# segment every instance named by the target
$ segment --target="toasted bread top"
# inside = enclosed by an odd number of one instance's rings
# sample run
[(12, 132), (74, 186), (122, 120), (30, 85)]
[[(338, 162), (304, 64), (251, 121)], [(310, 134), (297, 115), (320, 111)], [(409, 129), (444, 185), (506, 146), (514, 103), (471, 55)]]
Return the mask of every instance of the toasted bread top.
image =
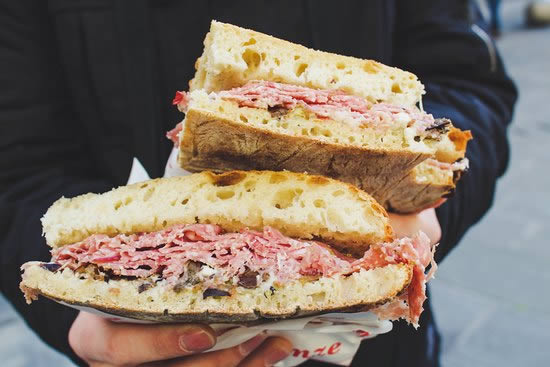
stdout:
[(205, 38), (203, 55), (196, 62), (196, 75), (190, 83), (190, 90), (203, 89), (209, 92), (229, 89), (242, 85), (251, 80), (267, 80), (321, 89), (339, 89), (374, 102), (385, 102), (413, 108), (419, 102), (424, 92), (424, 87), (414, 74), (370, 60), (364, 60), (315, 50), (254, 31), (223, 23), (212, 21), (210, 31)]
[(273, 226), (287, 236), (306, 239), (319, 239), (346, 253), (362, 255), (370, 244), (393, 239), (386, 211), (371, 196), (351, 185), (327, 178), (299, 173), (262, 171), (233, 171), (222, 174), (204, 172), (182, 177), (162, 178), (117, 188), (102, 194), (86, 194), (71, 199), (61, 198), (52, 205), (42, 219), (43, 229), (48, 245), (56, 247), (77, 242), (97, 233), (110, 235), (157, 231), (175, 224), (198, 223), (218, 224), (227, 231), (238, 231), (246, 227), (259, 230), (266, 226)]

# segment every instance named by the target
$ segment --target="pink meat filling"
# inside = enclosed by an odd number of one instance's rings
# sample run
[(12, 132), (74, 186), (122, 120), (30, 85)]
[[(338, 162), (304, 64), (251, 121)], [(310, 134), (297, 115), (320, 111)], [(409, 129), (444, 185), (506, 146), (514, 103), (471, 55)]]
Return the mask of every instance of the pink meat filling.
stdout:
[(175, 147), (179, 146), (179, 135), (183, 128), (183, 124), (182, 123), (178, 123), (175, 128), (171, 130), (166, 133), (166, 137), (173, 142)]
[[(390, 127), (398, 121), (405, 119), (409, 126), (413, 126), (420, 135), (430, 126), (434, 124), (434, 117), (417, 109), (401, 107), (385, 103), (372, 103), (362, 98), (348, 94), (340, 90), (322, 90), (287, 84), (265, 81), (252, 81), (243, 86), (210, 94), (214, 97), (216, 96), (238, 103), (240, 107), (249, 107), (262, 109), (275, 108), (291, 109), (300, 106), (314, 113), (320, 118), (329, 118), (356, 127), (369, 127), (386, 128)], [(186, 112), (189, 104), (189, 94), (185, 92), (177, 92), (173, 102), (182, 112)]]
[(469, 166), (469, 162), (468, 158), (464, 158), (453, 163), (450, 163), (442, 162), (432, 158), (426, 160), (427, 164), (438, 168), (442, 170), (457, 171), (464, 171), (468, 170)]
[(262, 232), (245, 229), (237, 233), (224, 233), (219, 226), (206, 224), (178, 225), (157, 232), (115, 236), (93, 235), (80, 242), (52, 250), (52, 261), (74, 270), (82, 266), (93, 264), (112, 271), (116, 275), (141, 277), (162, 276), (173, 286), (186, 277), (187, 263), (191, 261), (203, 263), (211, 268), (202, 285), (236, 284), (239, 276), (248, 271), (257, 272), (260, 280), (266, 274), (275, 281), (282, 283), (308, 276), (331, 276), (341, 274), (347, 275), (362, 269), (371, 269), (391, 264), (414, 263), (414, 274), (406, 296), (409, 307), (399, 316), (416, 323), (422, 310), (422, 304), (425, 299), (426, 268), (431, 262), (433, 271), (435, 267), (429, 239), (421, 233), (411, 239), (406, 238), (387, 243), (371, 246), (361, 259), (349, 258), (319, 242), (292, 239), (267, 226)]

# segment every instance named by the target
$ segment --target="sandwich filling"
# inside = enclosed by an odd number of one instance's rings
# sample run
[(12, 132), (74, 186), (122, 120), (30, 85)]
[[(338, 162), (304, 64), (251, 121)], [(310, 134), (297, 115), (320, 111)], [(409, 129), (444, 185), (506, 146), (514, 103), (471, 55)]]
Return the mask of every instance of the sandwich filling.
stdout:
[[(411, 128), (415, 135), (428, 136), (435, 138), (451, 123), (446, 119), (436, 119), (431, 115), (417, 109), (401, 107), (386, 103), (373, 103), (365, 99), (348, 94), (340, 90), (323, 90), (267, 81), (251, 81), (243, 86), (224, 91), (210, 93), (210, 99), (220, 98), (238, 103), (239, 107), (249, 107), (273, 111), (278, 110), (290, 110), (299, 106), (312, 113), (321, 119), (331, 119), (355, 128), (367, 128), (386, 129), (398, 126), (405, 128)], [(177, 92), (173, 102), (183, 112), (187, 112), (189, 101), (189, 94), (185, 92)], [(177, 134), (181, 128), (181, 125), (169, 133), (169, 137), (177, 144)]]
[[(247, 288), (261, 287), (267, 291), (275, 292), (277, 287), (294, 280), (310, 281), (321, 277), (346, 276), (363, 269), (367, 270), (392, 264), (413, 264), (413, 277), (407, 291), (392, 303), (398, 302), (400, 311), (392, 313), (392, 318), (404, 318), (417, 325), (425, 297), (425, 283), (432, 275), (436, 267), (428, 238), (422, 232), (412, 238), (405, 238), (386, 243), (371, 246), (360, 259), (345, 256), (321, 242), (295, 239), (285, 236), (271, 227), (265, 227), (262, 232), (244, 229), (239, 232), (225, 233), (220, 226), (209, 224), (178, 225), (156, 232), (113, 236), (95, 234), (80, 242), (52, 250), (52, 262), (41, 265), (52, 272), (67, 268), (80, 273), (102, 278), (107, 281), (114, 276), (145, 280), (143, 288), (137, 291), (144, 291), (160, 281), (176, 291), (186, 288), (200, 288), (205, 298), (211, 296), (230, 296), (233, 288), (239, 286)], [(430, 272), (426, 274), (426, 268), (431, 264)]]
[(442, 170), (446, 170), (454, 172), (458, 171), (463, 172), (467, 171), (469, 168), (469, 162), (468, 158), (463, 158), (453, 163), (450, 163), (442, 162), (432, 158), (426, 159), (426, 163), (431, 166), (438, 168)]

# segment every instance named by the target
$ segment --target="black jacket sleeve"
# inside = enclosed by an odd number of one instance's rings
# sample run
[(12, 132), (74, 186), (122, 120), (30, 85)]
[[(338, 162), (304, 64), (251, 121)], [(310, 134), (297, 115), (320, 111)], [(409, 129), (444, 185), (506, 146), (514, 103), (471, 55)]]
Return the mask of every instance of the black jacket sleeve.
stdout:
[(395, 37), (396, 45), (394, 57), (396, 65), (417, 74), (426, 87), (426, 94), (423, 101), (425, 110), (437, 117), (449, 117), (458, 128), (472, 131), (474, 139), (468, 143), (467, 156), (470, 161), (470, 170), (459, 182), (454, 196), (436, 211), (443, 231), (443, 236), (435, 258), (440, 261), (457, 243), (467, 230), (485, 214), (492, 204), (497, 178), (503, 174), (507, 166), (509, 155), (507, 132), (517, 95), (515, 86), (507, 76), (494, 44), (481, 27), (470, 20), (469, 2), (461, 0), (443, 1), (421, 0), (417, 1), (399, 1)]
[(40, 219), (51, 203), (63, 195), (71, 197), (86, 192), (100, 192), (112, 187), (114, 183), (99, 178), (87, 148), (88, 144), (72, 108), (70, 99), (63, 78), (55, 44), (54, 32), (49, 21), (45, 1), (20, 1), (0, 0), (0, 7), (0, 83), (2, 90), (0, 98), (0, 284), (2, 293), (11, 302), (33, 330), (51, 346), (79, 362), (69, 346), (67, 338), (69, 328), (76, 316), (76, 311), (44, 299), (27, 306), (19, 289), (21, 263), (31, 260), (46, 260), (50, 258), (49, 249), (41, 235)]

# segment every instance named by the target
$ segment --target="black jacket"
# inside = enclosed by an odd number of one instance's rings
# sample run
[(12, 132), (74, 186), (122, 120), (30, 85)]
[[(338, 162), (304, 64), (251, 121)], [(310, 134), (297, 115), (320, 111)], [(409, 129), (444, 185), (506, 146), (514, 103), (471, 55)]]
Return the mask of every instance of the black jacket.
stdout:
[[(471, 130), (475, 138), (469, 145), (470, 171), (459, 183), (454, 197), (436, 211), (444, 232), (436, 257), (441, 260), (457, 243), (468, 228), (481, 218), (491, 205), (497, 177), (504, 172), (508, 159), (507, 129), (516, 95), (515, 87), (505, 74), (493, 44), (478, 26), (470, 24), (468, 1), (398, 0), (342, 0), (338, 2), (309, 0), (193, 1), (157, 0), (110, 1), (106, 0), (0, 0), (0, 147), (0, 289), (35, 331), (50, 345), (76, 359), (68, 345), (67, 332), (77, 312), (46, 300), (26, 305), (18, 288), (21, 264), (28, 260), (49, 259), (48, 247), (41, 235), (40, 218), (51, 203), (62, 195), (69, 197), (88, 192), (100, 192), (126, 183), (133, 156), (138, 157), (153, 178), (161, 175), (172, 144), (163, 135), (182, 118), (170, 102), (175, 90), (185, 89), (194, 72), (193, 63), (202, 51), (202, 41), (212, 18), (251, 28), (322, 50), (378, 60), (416, 73), (426, 86), (425, 109), (438, 117), (450, 117), (459, 128)], [(356, 359), (357, 364), (389, 366), (435, 366), (437, 362), (438, 336), (428, 307), (419, 330), (397, 323), (393, 332), (365, 343)]]

